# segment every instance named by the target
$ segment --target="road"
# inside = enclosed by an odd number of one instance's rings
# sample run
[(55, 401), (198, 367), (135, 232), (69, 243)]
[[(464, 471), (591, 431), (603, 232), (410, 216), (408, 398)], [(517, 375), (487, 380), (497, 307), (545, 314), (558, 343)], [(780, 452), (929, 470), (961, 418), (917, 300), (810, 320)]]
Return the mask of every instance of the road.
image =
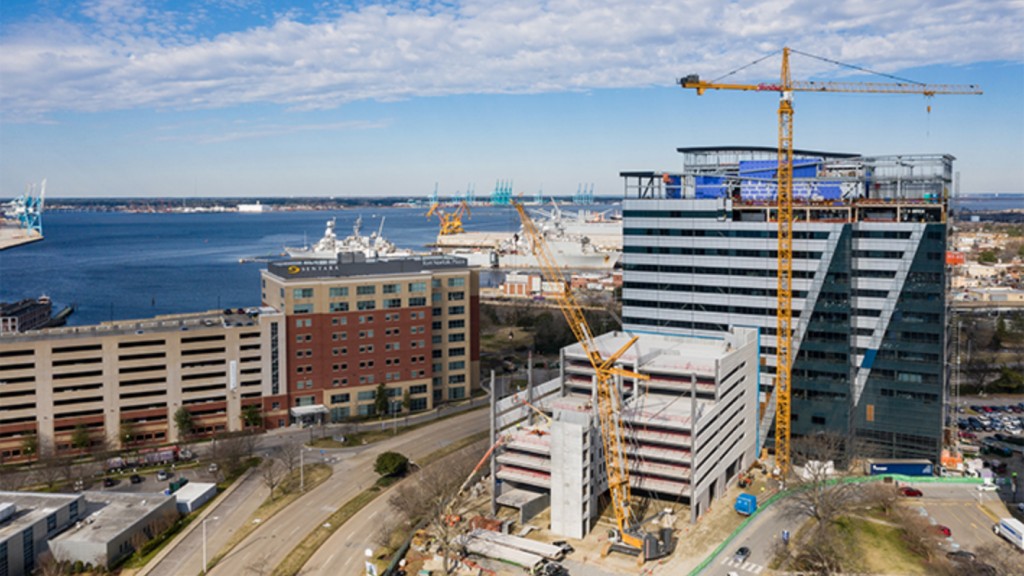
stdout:
[(336, 451), (332, 451), (334, 472), (332, 477), (261, 525), (221, 561), (210, 573), (223, 576), (257, 573), (277, 565), (314, 527), (323, 523), (336, 509), (375, 482), (377, 475), (373, 470), (373, 463), (379, 453), (390, 450), (399, 452), (414, 460), (421, 458), (462, 438), (487, 429), (487, 411), (478, 410), (464, 414), (421, 428), (414, 433), (402, 435), (364, 447)]
[[(249, 474), (245, 481), (223, 501), (219, 502), (213, 514), (207, 517), (206, 525), (208, 554), (210, 559), (227, 544), (237, 530), (246, 522), (268, 495), (269, 491), (262, 482), (258, 474)], [(200, 574), (202, 567), (203, 530), (200, 525), (184, 539), (149, 572), (149, 576), (171, 576)]]

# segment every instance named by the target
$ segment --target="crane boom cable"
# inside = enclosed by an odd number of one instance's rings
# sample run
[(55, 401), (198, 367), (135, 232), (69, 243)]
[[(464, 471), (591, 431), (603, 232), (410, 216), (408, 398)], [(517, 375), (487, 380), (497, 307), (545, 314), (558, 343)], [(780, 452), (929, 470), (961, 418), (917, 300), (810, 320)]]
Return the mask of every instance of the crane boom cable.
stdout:
[(889, 78), (904, 83), (909, 83), (923, 86), (926, 83), (904, 78), (894, 75), (869, 69), (861, 66), (846, 63), (820, 56), (807, 53), (793, 49), (789, 49), (790, 52), (839, 66), (871, 74)]
[(780, 50), (774, 51), (756, 60), (729, 72), (711, 81), (712, 83), (716, 83), (722, 80), (760, 63), (769, 58), (781, 53), (783, 51)]

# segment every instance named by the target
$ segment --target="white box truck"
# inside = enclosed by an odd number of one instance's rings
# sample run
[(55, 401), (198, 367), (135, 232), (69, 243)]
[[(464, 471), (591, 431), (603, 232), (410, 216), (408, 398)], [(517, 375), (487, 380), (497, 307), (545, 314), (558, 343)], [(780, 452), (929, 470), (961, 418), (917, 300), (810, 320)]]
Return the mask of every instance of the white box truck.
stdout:
[(1015, 545), (1019, 549), (1024, 550), (1024, 523), (1013, 518), (1004, 518), (999, 521), (999, 523), (994, 525), (993, 529), (996, 534), (1006, 539)]

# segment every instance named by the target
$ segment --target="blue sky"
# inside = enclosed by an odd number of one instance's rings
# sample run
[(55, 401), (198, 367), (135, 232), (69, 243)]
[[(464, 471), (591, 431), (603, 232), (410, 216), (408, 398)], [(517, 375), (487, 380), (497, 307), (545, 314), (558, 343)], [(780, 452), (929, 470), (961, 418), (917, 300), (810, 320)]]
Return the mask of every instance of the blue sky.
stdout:
[[(980, 84), (984, 96), (796, 94), (795, 146), (875, 155), (943, 152), (956, 156), (962, 192), (1024, 192), (1024, 4), (1018, 0), (869, 2), (674, 0), (429, 1), (353, 2), (92, 0), (84, 2), (2, 0), (0, 7), (0, 198), (15, 196), (45, 177), (52, 196), (425, 196), (438, 184), (443, 195), (474, 186), (478, 195), (490, 193), (497, 180), (513, 180), (516, 193), (572, 194), (580, 183), (593, 183), (598, 195), (621, 195), (620, 170), (679, 170), (677, 147), (734, 144), (775, 146), (777, 94), (712, 92), (700, 97), (673, 84), (689, 72), (714, 79), (787, 45), (804, 52), (927, 83)], [(885, 81), (796, 55), (792, 63), (794, 79)], [(780, 59), (771, 58), (730, 78), (743, 83), (777, 79)]]

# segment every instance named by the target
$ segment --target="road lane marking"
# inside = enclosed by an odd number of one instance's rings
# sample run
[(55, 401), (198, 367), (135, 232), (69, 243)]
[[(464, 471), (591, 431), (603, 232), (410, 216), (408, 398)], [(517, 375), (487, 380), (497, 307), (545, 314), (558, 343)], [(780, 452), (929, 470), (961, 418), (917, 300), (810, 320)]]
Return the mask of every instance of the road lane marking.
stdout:
[(979, 504), (976, 504), (977, 508), (983, 512), (987, 517), (995, 522), (999, 522), (1000, 519), (986, 508)]

